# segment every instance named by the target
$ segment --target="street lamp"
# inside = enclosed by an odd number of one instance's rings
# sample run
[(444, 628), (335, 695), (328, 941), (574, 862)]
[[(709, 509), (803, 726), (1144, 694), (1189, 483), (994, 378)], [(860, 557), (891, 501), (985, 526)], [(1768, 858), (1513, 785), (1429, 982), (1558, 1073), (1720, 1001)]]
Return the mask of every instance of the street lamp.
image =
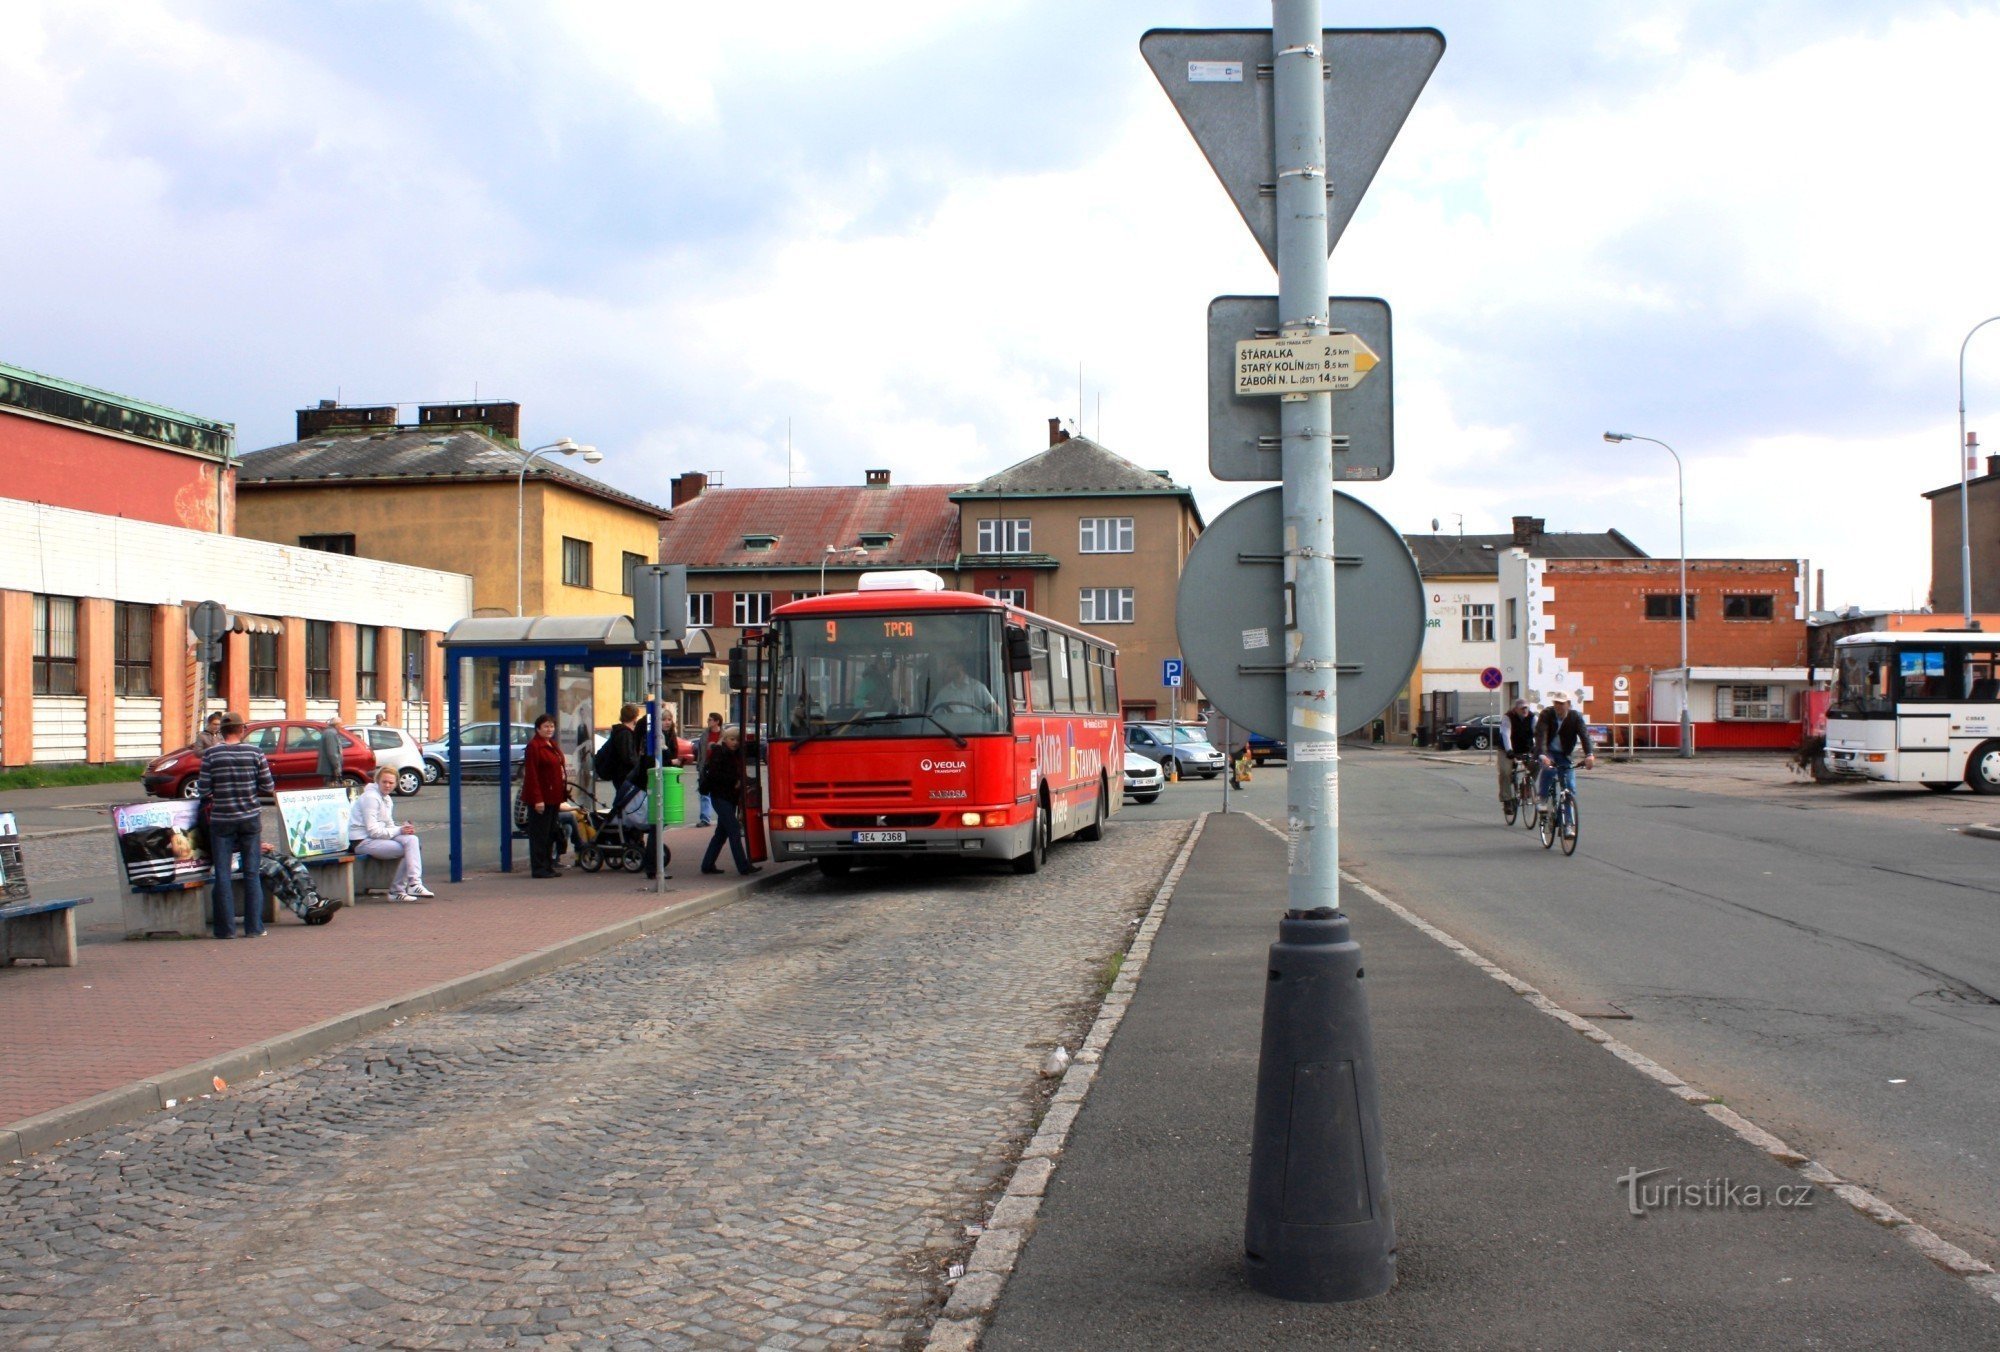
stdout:
[(533, 449), (524, 455), (517, 481), (517, 617), (524, 615), (524, 497), (526, 473), (536, 458), (548, 452), (569, 455), (581, 454), (585, 462), (591, 464), (601, 463), (604, 457), (595, 446), (576, 443), (572, 438), (566, 436), (553, 443)]
[(1965, 422), (1965, 352), (1972, 336), (1981, 328), (2000, 319), (2000, 314), (1981, 321), (1968, 332), (1961, 345), (1958, 367), (1958, 433), (1961, 476), (1960, 511), (1961, 521), (1961, 585), (1964, 628), (1971, 629), (1973, 610), (1969, 532), (1968, 483), (1968, 463)]
[(829, 561), (838, 555), (851, 554), (865, 558), (868, 554), (868, 550), (862, 546), (839, 547), (829, 544), (825, 548), (822, 560), (820, 579), (820, 594), (824, 595), (826, 587), (826, 570)]
[(1688, 664), (1688, 599), (1686, 575), (1685, 513), (1684, 482), (1682, 463), (1676, 451), (1664, 441), (1635, 434), (1607, 431), (1602, 435), (1605, 442), (1616, 443), (1638, 440), (1661, 446), (1672, 456), (1676, 465), (1680, 552), (1679, 632), (1680, 636), (1680, 665), (1682, 670), (1679, 757), (1692, 759), (1693, 753), (1690, 703), (1691, 671)]

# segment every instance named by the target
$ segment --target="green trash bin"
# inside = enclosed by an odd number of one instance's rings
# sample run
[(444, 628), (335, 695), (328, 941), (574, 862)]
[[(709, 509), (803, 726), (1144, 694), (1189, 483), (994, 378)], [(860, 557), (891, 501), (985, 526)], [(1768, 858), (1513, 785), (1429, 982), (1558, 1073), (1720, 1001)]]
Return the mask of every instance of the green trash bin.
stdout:
[(648, 817), (653, 826), (685, 826), (695, 819), (692, 808), (698, 797), (694, 789), (696, 773), (693, 769), (680, 767), (657, 767), (652, 770), (649, 786)]

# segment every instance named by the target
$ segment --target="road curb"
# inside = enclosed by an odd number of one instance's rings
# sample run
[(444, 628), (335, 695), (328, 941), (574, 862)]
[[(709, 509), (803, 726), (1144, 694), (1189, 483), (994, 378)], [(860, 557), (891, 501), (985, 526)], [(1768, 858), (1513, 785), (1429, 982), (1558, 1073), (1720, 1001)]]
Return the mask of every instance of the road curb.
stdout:
[(925, 1343), (926, 1352), (966, 1352), (975, 1347), (991, 1318), (1021, 1252), (1037, 1225), (1040, 1204), (1102, 1057), (1131, 1002), (1150, 955), (1152, 944), (1211, 812), (1196, 816), (1193, 826), (1161, 882), (1127, 950), (1121, 968), (1073, 1062), (1068, 1067), (1038, 1127), (980, 1235), (958, 1281)]
[[(1899, 1211), (1865, 1189), (1850, 1182), (1722, 1103), (1720, 1097), (1700, 1088), (1561, 1005), (1367, 883), (1343, 870), (1340, 877), (1386, 910), (1421, 931), (1514, 992), (1539, 1011), (1559, 1021), (1731, 1130), (1737, 1137), (1832, 1194), (1875, 1223), (1891, 1231), (1937, 1267), (1959, 1277), (1980, 1294), (2000, 1302), (2000, 1275), (1990, 1266)], [(1245, 813), (1282, 840), (1285, 834), (1263, 817)]]
[(1984, 824), (1972, 824), (1959, 828), (1961, 834), (1991, 839), (2000, 839), (2000, 825)]
[(214, 1090), (215, 1078), (232, 1085), (301, 1062), (365, 1034), (413, 1017), (442, 1011), (597, 954), (636, 938), (679, 925), (765, 890), (785, 884), (807, 872), (805, 866), (793, 866), (717, 889), (414, 992), (386, 998), (357, 1010), (177, 1068), (0, 1127), (0, 1160), (16, 1161), (69, 1139), (124, 1124)]

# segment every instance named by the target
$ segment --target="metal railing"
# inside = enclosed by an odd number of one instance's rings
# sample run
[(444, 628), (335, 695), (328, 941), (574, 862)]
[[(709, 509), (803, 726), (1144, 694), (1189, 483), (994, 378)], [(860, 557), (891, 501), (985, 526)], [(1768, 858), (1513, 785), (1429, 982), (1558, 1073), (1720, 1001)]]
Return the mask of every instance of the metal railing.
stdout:
[[(1652, 754), (1680, 754), (1683, 728), (1675, 722), (1621, 722), (1604, 725), (1593, 725), (1593, 739), (1599, 727), (1604, 730), (1602, 751), (1606, 754), (1632, 756)], [(1688, 733), (1690, 754), (1698, 750), (1694, 728), (1689, 728)]]

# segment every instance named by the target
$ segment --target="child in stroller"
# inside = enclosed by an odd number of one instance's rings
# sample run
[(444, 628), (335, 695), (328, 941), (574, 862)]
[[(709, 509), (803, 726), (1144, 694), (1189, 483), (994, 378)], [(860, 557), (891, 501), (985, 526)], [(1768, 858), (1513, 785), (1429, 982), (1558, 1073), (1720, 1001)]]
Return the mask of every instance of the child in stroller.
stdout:
[(328, 924), (339, 905), (338, 901), (327, 901), (318, 894), (307, 867), (295, 857), (278, 853), (272, 844), (265, 842), (259, 870), (262, 886), (266, 895), (291, 910), (307, 925)]

